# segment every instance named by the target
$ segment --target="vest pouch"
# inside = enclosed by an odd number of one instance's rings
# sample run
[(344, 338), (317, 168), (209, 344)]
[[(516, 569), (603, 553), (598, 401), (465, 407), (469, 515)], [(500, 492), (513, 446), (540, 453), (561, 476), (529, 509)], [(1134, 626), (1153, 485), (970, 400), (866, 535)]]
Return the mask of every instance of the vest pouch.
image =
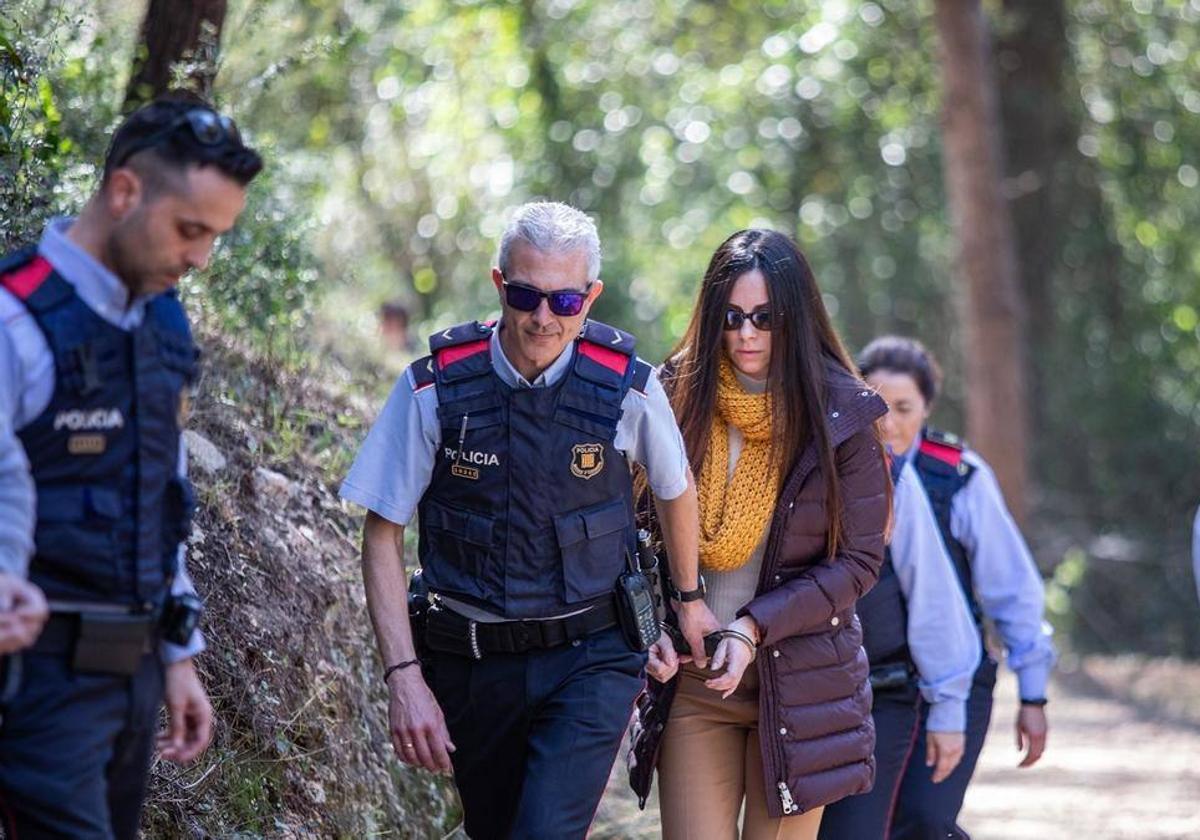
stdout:
[(612, 592), (618, 577), (625, 566), (624, 559), (626, 548), (625, 532), (631, 525), (630, 513), (623, 498), (554, 516), (554, 525), (562, 561), (565, 602), (572, 603), (589, 600)]
[(120, 492), (113, 487), (77, 486), (43, 487), (38, 490), (35, 558), (30, 573), (37, 579), (86, 581), (87, 588), (99, 595), (115, 593), (118, 585), (119, 561), (118, 522), (124, 513)]
[(477, 595), (483, 595), (478, 578), (493, 548), (494, 532), (494, 519), (490, 516), (449, 506), (428, 498), (421, 509), (422, 526), (432, 542), (433, 556), (439, 565), (438, 569), (430, 569), (430, 582), (439, 588)]

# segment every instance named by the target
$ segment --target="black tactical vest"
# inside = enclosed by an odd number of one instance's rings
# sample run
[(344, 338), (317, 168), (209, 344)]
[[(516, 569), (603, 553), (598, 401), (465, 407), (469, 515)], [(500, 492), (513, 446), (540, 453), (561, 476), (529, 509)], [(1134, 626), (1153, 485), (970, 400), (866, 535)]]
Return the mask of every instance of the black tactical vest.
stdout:
[[(907, 603), (893, 565), (891, 547), (885, 550), (885, 559), (876, 585), (857, 602), (857, 609), (863, 633), (863, 645), (872, 668), (901, 663), (913, 664), (907, 640), (908, 622)], [(893, 458), (891, 465), (893, 481), (898, 481), (902, 462)]]
[(951, 512), (954, 496), (968, 483), (975, 469), (963, 460), (964, 445), (957, 437), (925, 427), (922, 431), (919, 448), (912, 462), (929, 497), (939, 529), (977, 626), (982, 627), (983, 615), (974, 590), (972, 570), (967, 549), (953, 535), (951, 529)]
[(197, 353), (182, 306), (172, 291), (150, 300), (141, 326), (129, 332), (113, 326), (96, 314), (34, 249), (27, 249), (0, 263), (0, 283), (26, 306), (44, 335), (55, 360), (55, 388), (47, 409), (17, 433), (29, 459), (37, 493), (37, 521), (30, 577), (52, 599), (110, 602), (148, 608), (159, 603), (167, 591), (176, 568), (177, 548), (188, 532), (193, 504), (190, 486), (178, 476), (181, 399), (194, 374)]
[(651, 367), (635, 358), (633, 336), (590, 320), (573, 346), (570, 368), (560, 381), (546, 388), (511, 388), (494, 372), (489, 350), (492, 326), (474, 322), (451, 328), (430, 338), (431, 356), (413, 363), (418, 388), (432, 380), (437, 389), (441, 439), (431, 481), (419, 505), (419, 556), (430, 589), (459, 597), (514, 619), (554, 615), (609, 595), (626, 562), (626, 552), (635, 550), (630, 469), (623, 453), (612, 446), (628, 389), (644, 389)]

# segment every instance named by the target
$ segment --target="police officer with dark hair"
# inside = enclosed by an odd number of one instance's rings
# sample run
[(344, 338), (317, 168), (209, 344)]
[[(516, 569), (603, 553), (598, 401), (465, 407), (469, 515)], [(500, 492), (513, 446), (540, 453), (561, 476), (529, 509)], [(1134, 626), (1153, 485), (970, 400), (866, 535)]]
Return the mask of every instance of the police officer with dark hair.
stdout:
[[(418, 360), (401, 376), (343, 485), (341, 495), (368, 508), (363, 549), (365, 587), (390, 693), (390, 727), (395, 751), (405, 762), (436, 771), (453, 771), (463, 801), (466, 831), (471, 838), (582, 838), (587, 833), (644, 677), (645, 653), (632, 649), (619, 627), (614, 589), (635, 548), (630, 464), (642, 463), (658, 506), (683, 631), (704, 665), (702, 635), (720, 627), (705, 604), (697, 562), (697, 503), (684, 446), (667, 399), (651, 367), (635, 356), (633, 336), (585, 317), (601, 289), (599, 241), (591, 219), (565, 204), (537, 203), (519, 207), (502, 238), (493, 278), (503, 313), (499, 324), (473, 322), (437, 332), (430, 339), (431, 355)], [(403, 551), (404, 526), (418, 513), (421, 578), (432, 594), (422, 636), (414, 640), (407, 611)], [(655, 654), (675, 662), (669, 640)]]
[[(931, 783), (938, 784), (950, 777), (961, 759), (965, 747), (966, 704), (981, 656), (981, 641), (927, 497), (915, 470), (908, 460), (892, 458), (894, 527), (877, 584), (857, 602), (856, 610), (863, 629), (863, 646), (871, 666), (872, 714), (875, 726), (875, 782), (871, 792), (849, 796), (826, 807), (820, 826), (820, 840), (887, 840), (894, 814), (898, 788), (910, 760), (921, 761), (930, 771)], [(927, 707), (924, 744), (919, 754), (915, 751), (922, 707)]]
[[(210, 739), (212, 711), (191, 659), (204, 645), (196, 626), (200, 608), (182, 562), (192, 506), (180, 429), (186, 390), (194, 375), (197, 353), (175, 287), (184, 272), (207, 265), (216, 237), (230, 229), (244, 207), (246, 187), (263, 163), (243, 142), (232, 122), (199, 100), (159, 100), (132, 114), (115, 132), (106, 157), (101, 184), (76, 219), (55, 219), (39, 241), (0, 262), (0, 534), (33, 536), (28, 577), (44, 591), (52, 610), (42, 634), (22, 655), (20, 688), (0, 706), (0, 817), (11, 838), (135, 838), (153, 750), (180, 764), (202, 753)], [(169, 726), (155, 738), (159, 707), (166, 701)], [(5, 563), (20, 564), (26, 557), (0, 555)]]
[[(1008, 666), (1016, 673), (1021, 706), (1016, 719), (1017, 744), (1026, 753), (1019, 766), (1032, 767), (1044, 752), (1047, 732), (1045, 689), (1056, 656), (1043, 615), (1044, 592), (1041, 578), (1025, 543), (1007, 509), (994, 474), (981, 457), (954, 437), (926, 426), (941, 384), (941, 372), (933, 356), (917, 340), (887, 335), (870, 342), (858, 359), (864, 378), (889, 402), (889, 412), (883, 419), (884, 439), (897, 455), (915, 468), (932, 506), (940, 530), (981, 635), (984, 616), (993, 622), (1006, 649)], [(983, 745), (991, 715), (997, 662), (985, 653), (975, 673), (967, 707), (965, 756), (947, 779), (938, 784), (922, 760), (927, 732), (933, 730), (933, 713), (925, 707), (918, 742), (901, 783), (891, 840), (940, 840), (969, 837), (956, 820)]]

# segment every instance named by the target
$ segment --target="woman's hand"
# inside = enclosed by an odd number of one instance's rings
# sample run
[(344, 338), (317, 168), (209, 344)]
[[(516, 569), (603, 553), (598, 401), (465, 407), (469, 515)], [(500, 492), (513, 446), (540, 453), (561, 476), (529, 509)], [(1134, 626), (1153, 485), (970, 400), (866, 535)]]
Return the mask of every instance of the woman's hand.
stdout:
[(680, 662), (679, 657), (669, 636), (663, 631), (658, 641), (649, 648), (649, 658), (646, 668), (648, 675), (662, 683), (669, 681), (677, 672)]
[[(725, 670), (722, 674), (705, 682), (706, 687), (722, 693), (722, 699), (728, 698), (738, 686), (746, 669), (755, 657), (756, 649), (735, 636), (725, 636), (721, 640), (712, 659), (710, 666), (712, 670)], [(754, 620), (747, 615), (731, 623), (728, 628), (747, 636), (757, 644), (760, 638), (760, 632)]]
[(965, 746), (965, 737), (963, 732), (946, 732), (928, 731), (927, 736), (927, 747), (926, 766), (932, 768), (932, 782), (936, 784), (945, 781), (957, 766), (963, 757)]

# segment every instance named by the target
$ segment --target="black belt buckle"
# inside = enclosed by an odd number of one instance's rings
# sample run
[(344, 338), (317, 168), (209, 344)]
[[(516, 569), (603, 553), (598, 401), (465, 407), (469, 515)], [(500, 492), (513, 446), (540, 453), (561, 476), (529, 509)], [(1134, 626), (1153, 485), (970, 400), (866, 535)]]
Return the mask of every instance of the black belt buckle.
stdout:
[(131, 676), (137, 673), (143, 655), (149, 651), (154, 619), (150, 614), (125, 615), (102, 612), (98, 613), (83, 612), (78, 615), (78, 628), (72, 660), (72, 667), (74, 671), (124, 676)]

